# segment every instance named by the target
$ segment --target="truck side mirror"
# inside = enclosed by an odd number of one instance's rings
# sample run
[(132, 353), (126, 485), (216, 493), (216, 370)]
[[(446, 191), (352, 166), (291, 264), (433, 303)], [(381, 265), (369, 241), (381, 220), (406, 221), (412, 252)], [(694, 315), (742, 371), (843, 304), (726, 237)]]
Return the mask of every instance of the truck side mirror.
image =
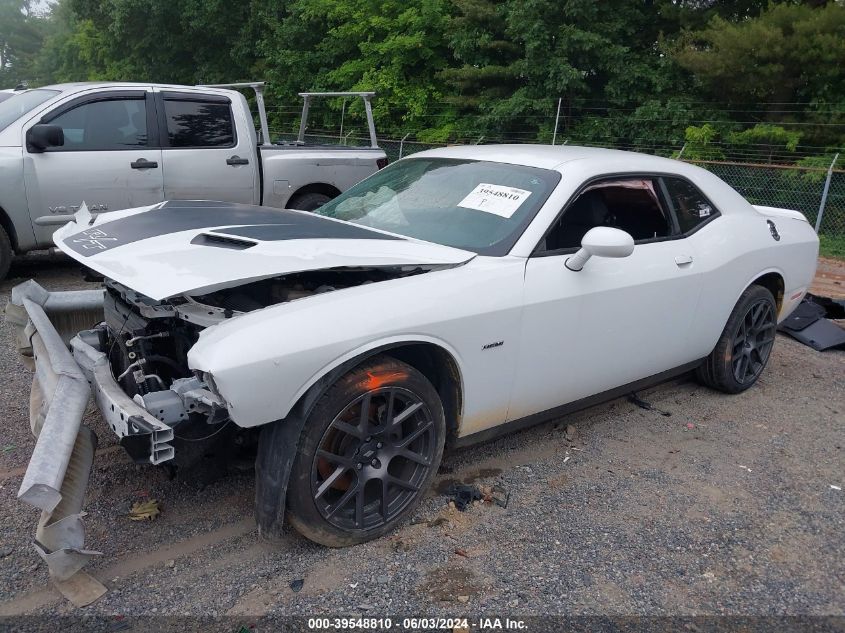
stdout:
[(591, 256), (618, 258), (630, 256), (634, 249), (634, 238), (628, 233), (617, 228), (601, 226), (590, 229), (583, 237), (579, 251), (565, 261), (565, 266), (571, 271), (580, 271)]
[(27, 149), (32, 152), (41, 152), (50, 147), (64, 146), (64, 137), (63, 130), (60, 126), (47, 124), (36, 124), (28, 130), (26, 135)]

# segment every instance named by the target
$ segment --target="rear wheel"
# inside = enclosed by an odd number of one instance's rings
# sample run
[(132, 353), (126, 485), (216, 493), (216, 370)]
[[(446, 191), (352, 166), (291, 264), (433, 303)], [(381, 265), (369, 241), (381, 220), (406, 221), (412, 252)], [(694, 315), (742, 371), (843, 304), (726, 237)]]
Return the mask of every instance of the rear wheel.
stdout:
[(324, 545), (337, 547), (360, 543), (379, 537), (397, 526), (416, 508), (437, 471), (443, 452), (445, 433), (445, 422), (442, 404), (434, 387), (420, 372), (405, 363), (386, 357), (378, 357), (343, 376), (316, 404), (305, 425), (292, 469), (288, 492), (288, 516), (292, 525), (307, 538)]
[(711, 387), (729, 393), (739, 393), (751, 387), (758, 379), (769, 359), (776, 335), (776, 305), (771, 292), (761, 286), (753, 285), (744, 291), (730, 316), (717, 345), (697, 371), (698, 380)]
[(287, 208), (306, 211), (314, 211), (333, 199), (329, 196), (322, 193), (313, 192), (296, 195), (288, 201)]
[(0, 280), (4, 279), (8, 273), (13, 256), (13, 252), (10, 238), (4, 228), (0, 225)]

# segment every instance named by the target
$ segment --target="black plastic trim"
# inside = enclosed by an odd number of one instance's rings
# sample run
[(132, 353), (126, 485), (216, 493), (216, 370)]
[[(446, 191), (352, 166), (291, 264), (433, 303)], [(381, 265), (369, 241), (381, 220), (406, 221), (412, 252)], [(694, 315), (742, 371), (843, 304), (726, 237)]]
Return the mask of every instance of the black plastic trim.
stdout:
[(190, 244), (198, 245), (236, 250), (244, 250), (256, 246), (257, 242), (219, 235), (209, 234), (204, 233), (197, 236), (191, 240)]

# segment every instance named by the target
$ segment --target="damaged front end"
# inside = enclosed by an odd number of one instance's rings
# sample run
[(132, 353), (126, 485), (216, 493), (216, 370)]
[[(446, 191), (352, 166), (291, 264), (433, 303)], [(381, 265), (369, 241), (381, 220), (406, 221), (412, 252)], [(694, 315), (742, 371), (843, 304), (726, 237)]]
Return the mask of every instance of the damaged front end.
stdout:
[(50, 293), (32, 280), (13, 288), (5, 319), (16, 329), (18, 351), (35, 371), (31, 393), (30, 424), (37, 443), (17, 497), (43, 511), (34, 544), (56, 580), (65, 580), (79, 571), (96, 552), (85, 548), (81, 511), (97, 441), (95, 433), (81, 423), (92, 395), (103, 419), (135, 462), (187, 466), (201, 457), (212, 436), (225, 452), (250, 445), (248, 438), (257, 436), (257, 430), (230, 426), (231, 434), (219, 434), (230, 421), (227, 404), (217, 390), (212, 375), (188, 367), (188, 354), (204, 330), (249, 312), (324, 293), (429, 272), (437, 266), (404, 266), (348, 268), (302, 272), (257, 281), (201, 295), (183, 295), (156, 301), (107, 278), (104, 289)]
[[(71, 577), (99, 552), (85, 549), (81, 511), (97, 443), (96, 434), (81, 423), (92, 394), (103, 417), (135, 461), (158, 464), (174, 459), (174, 428), (178, 422), (196, 422), (198, 418), (213, 424), (225, 419), (225, 404), (198, 378), (179, 365), (175, 355), (160, 357), (169, 372), (155, 366), (160, 341), (187, 331), (186, 346), (199, 330), (187, 321), (182, 326), (171, 306), (148, 304), (132, 293), (112, 285), (103, 290), (49, 292), (32, 280), (13, 288), (5, 319), (16, 329), (17, 348), (27, 364), (35, 370), (30, 399), (30, 425), (37, 442), (18, 492), (19, 499), (42, 510), (33, 546), (47, 563), (52, 578), (61, 581)], [(126, 365), (121, 376), (115, 377), (114, 369)]]

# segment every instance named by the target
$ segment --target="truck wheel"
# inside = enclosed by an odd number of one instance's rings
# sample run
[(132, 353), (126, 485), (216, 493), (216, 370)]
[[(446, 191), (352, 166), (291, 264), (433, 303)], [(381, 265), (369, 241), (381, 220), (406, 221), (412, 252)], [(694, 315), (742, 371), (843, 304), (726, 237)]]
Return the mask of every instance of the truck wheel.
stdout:
[(327, 546), (340, 547), (369, 541), (390, 531), (410, 515), (420, 502), (437, 471), (444, 449), (445, 423), (443, 408), (437, 392), (428, 380), (413, 367), (392, 358), (379, 356), (352, 370), (331, 387), (315, 405), (306, 422), (293, 463), (288, 492), (288, 518), (291, 524), (308, 539)]
[(307, 211), (314, 211), (328, 202), (332, 199), (329, 195), (314, 192), (296, 195), (289, 200), (286, 208)]
[(10, 267), (13, 256), (13, 252), (10, 239), (4, 228), (0, 225), (0, 280), (5, 279)]
[(751, 387), (758, 379), (769, 359), (776, 335), (776, 304), (770, 291), (758, 285), (752, 285), (743, 292), (730, 316), (721, 336), (714, 349), (697, 371), (699, 381), (712, 388), (728, 393), (739, 393)]

